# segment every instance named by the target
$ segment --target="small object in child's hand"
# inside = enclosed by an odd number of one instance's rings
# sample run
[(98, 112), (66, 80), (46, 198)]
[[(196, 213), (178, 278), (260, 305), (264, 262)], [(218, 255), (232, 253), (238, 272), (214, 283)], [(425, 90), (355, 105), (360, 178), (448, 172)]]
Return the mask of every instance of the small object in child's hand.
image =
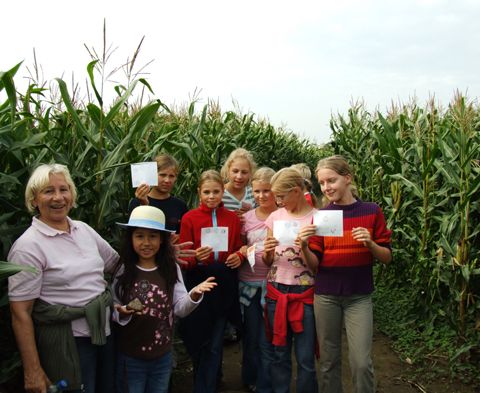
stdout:
[(144, 306), (138, 298), (135, 298), (127, 304), (126, 308), (128, 309), (126, 310), (133, 310), (137, 312), (139, 312), (143, 310)]
[(244, 210), (249, 210), (253, 207), (252, 206), (251, 204), (246, 202), (242, 202), (242, 204), (241, 208)]

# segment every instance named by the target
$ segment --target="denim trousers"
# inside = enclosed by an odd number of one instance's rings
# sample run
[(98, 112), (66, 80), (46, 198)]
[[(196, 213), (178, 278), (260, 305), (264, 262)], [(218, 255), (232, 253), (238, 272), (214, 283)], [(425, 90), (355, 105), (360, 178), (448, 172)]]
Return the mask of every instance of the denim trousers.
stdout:
[(82, 393), (114, 393), (114, 340), (111, 334), (107, 339), (106, 345), (95, 345), (91, 343), (91, 337), (75, 337), (75, 340), (80, 361), (83, 388)]
[(223, 356), (223, 341), (225, 328), (227, 319), (224, 317), (220, 317), (215, 320), (210, 339), (192, 356), (194, 376), (194, 380), (193, 393), (215, 393), (217, 388), (217, 382)]
[(317, 335), (320, 349), (319, 393), (339, 393), (343, 391), (341, 379), (342, 327), (344, 321), (347, 338), (350, 368), (352, 373), (354, 393), (371, 393), (375, 392), (373, 366), (371, 356), (373, 328), (373, 311), (371, 295), (335, 296), (315, 295), (314, 302)]
[(172, 352), (170, 351), (160, 357), (155, 359), (145, 360), (131, 357), (121, 353), (117, 353), (117, 368), (116, 372), (117, 390), (118, 393), (167, 393), (168, 391), (170, 377), (172, 370), (173, 360)]
[(261, 288), (258, 289), (249, 306), (242, 305), (243, 309), (242, 360), (242, 380), (245, 385), (255, 385), (257, 393), (272, 393), (271, 378), (271, 363), (273, 359), (273, 346), (267, 339), (265, 330), (264, 311), (261, 301)]
[[(303, 331), (298, 333), (294, 333), (288, 324), (287, 331), (286, 346), (278, 346), (274, 345), (274, 354), (271, 366), (272, 386), (274, 393), (286, 393), (290, 392), (291, 379), (292, 373), (292, 358), (291, 353), (293, 344), (297, 366), (296, 392), (307, 393), (317, 393), (317, 386), (315, 363), (315, 346), (316, 342), (315, 331), (315, 319), (312, 305), (304, 304)], [(287, 285), (275, 283), (276, 289), (284, 293), (302, 293), (310, 287), (298, 285)], [(267, 298), (267, 308), (269, 323), (272, 330), (276, 305), (276, 301)]]

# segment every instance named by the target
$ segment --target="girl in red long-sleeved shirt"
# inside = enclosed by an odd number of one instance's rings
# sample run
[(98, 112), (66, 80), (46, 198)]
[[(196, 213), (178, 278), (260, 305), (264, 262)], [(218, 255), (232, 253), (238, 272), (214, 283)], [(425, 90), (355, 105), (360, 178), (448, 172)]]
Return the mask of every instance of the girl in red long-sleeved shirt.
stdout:
[[(223, 334), (227, 320), (239, 324), (240, 316), (238, 297), (238, 284), (237, 269), (245, 259), (238, 251), (242, 245), (240, 234), (241, 226), (240, 221), (236, 214), (224, 208), (222, 202), (224, 187), (222, 179), (219, 173), (213, 170), (209, 170), (202, 173), (198, 187), (201, 206), (184, 214), (181, 223), (180, 242), (192, 241), (195, 252), (195, 257), (185, 259), (189, 264), (184, 266), (185, 284), (188, 290), (209, 277), (214, 276), (218, 285), (215, 291), (204, 296), (204, 300), (199, 307), (186, 318), (181, 321), (179, 331), (192, 358), (194, 369), (194, 393), (201, 392), (215, 392), (216, 388), (218, 371), (221, 364), (223, 348)], [(202, 228), (226, 227), (228, 232), (228, 250), (215, 252), (210, 246), (202, 245)]]

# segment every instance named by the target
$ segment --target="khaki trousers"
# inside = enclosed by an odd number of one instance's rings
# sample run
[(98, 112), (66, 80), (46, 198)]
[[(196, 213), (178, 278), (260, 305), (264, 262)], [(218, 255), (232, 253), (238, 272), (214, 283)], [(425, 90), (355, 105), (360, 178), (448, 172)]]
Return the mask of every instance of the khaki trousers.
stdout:
[(373, 311), (371, 295), (337, 296), (315, 295), (314, 302), (314, 309), (317, 335), (320, 351), (320, 371), (318, 377), (319, 393), (343, 393), (341, 374), (342, 334), (343, 323), (345, 324), (350, 366), (352, 373), (354, 393), (375, 393), (373, 367), (371, 356), (373, 328)]

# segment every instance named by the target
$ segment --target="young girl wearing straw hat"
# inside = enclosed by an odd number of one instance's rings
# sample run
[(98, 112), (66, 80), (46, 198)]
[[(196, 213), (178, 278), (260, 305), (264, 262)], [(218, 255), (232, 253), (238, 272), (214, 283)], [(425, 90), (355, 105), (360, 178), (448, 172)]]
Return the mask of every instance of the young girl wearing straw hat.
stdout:
[(173, 314), (183, 318), (196, 308), (202, 298), (203, 293), (211, 290), (217, 285), (211, 276), (188, 291), (187, 293), (171, 242), (171, 231), (165, 228), (165, 216), (161, 210), (152, 206), (139, 206), (133, 210), (127, 224), (118, 224), (127, 229), (113, 283), (115, 308), (114, 319), (118, 324), (117, 345), (118, 350), (117, 365), (117, 388), (119, 392), (140, 393), (167, 392), (172, 366), (172, 344)]

